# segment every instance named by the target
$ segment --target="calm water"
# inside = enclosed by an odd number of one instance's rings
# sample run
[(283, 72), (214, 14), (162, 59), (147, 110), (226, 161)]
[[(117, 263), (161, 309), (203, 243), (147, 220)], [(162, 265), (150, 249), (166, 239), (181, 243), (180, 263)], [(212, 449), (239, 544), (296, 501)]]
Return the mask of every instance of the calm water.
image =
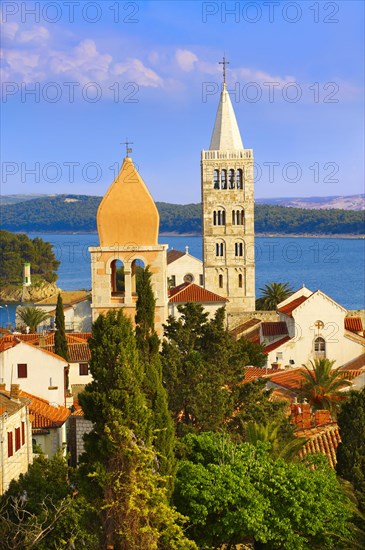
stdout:
[[(313, 291), (320, 289), (347, 309), (365, 309), (365, 239), (292, 238), (288, 237), (257, 237), (255, 244), (256, 270), (256, 295), (260, 294), (259, 290), (262, 285), (271, 281), (288, 282), (296, 289), (304, 284)], [(58, 286), (64, 290), (91, 288), (90, 258), (88, 246), (98, 246), (98, 236), (94, 234), (61, 235), (53, 234), (28, 234), (30, 238), (38, 236), (53, 244), (56, 257), (61, 263), (59, 269)], [(159, 242), (168, 244), (170, 248), (185, 250), (185, 246), (189, 246), (189, 252), (202, 260), (202, 241), (200, 237), (170, 236), (161, 236)], [(0, 308), (0, 325), (7, 324), (7, 311)], [(12, 322), (14, 317), (14, 306), (9, 303), (9, 315)]]

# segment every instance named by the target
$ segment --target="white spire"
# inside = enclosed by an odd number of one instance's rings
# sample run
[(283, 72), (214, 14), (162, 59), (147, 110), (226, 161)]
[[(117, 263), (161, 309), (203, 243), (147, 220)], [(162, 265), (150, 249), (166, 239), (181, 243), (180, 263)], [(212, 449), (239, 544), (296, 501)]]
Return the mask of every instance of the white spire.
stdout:
[(243, 145), (234, 111), (229, 94), (226, 88), (226, 84), (224, 82), (216, 117), (214, 128), (209, 149), (212, 150), (243, 150)]

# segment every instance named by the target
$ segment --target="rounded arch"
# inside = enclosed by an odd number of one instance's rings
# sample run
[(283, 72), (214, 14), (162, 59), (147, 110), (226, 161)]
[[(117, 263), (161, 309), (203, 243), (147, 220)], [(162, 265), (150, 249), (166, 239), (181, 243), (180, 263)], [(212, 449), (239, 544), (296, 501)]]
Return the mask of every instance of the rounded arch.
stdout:
[(226, 249), (226, 244), (224, 240), (222, 239), (217, 239), (216, 243), (215, 244), (215, 253), (216, 257), (220, 258), (224, 258), (225, 257)]
[(136, 293), (137, 291), (137, 283), (138, 279), (141, 274), (142, 271), (146, 268), (147, 264), (145, 260), (138, 256), (131, 259), (131, 289), (132, 293)]
[(325, 358), (326, 356), (326, 342), (324, 338), (320, 336), (317, 336), (314, 340), (314, 353), (316, 358)]
[(226, 210), (224, 206), (218, 205), (213, 212), (213, 225), (217, 225), (221, 226), (222, 225), (226, 225)]
[(125, 265), (123, 261), (119, 258), (115, 258), (110, 261), (109, 265), (110, 275), (110, 279), (111, 295), (121, 294), (125, 292)]

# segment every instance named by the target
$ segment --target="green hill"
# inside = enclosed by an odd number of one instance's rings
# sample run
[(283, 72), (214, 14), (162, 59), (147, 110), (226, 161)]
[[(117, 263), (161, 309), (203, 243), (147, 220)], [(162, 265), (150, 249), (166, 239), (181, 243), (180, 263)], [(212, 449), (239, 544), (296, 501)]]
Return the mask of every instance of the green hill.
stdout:
[[(102, 197), (79, 195), (58, 195), (42, 197), (9, 205), (2, 206), (1, 224), (2, 228), (10, 231), (41, 232), (45, 233), (64, 232), (75, 232), (84, 233), (96, 231), (96, 212)], [(364, 211), (338, 210), (315, 210), (263, 204), (255, 204), (255, 227), (256, 233), (306, 234), (343, 234), (364, 235)], [(162, 202), (156, 202), (157, 207), (160, 213), (160, 233), (190, 234), (201, 234), (201, 204), (178, 205)]]

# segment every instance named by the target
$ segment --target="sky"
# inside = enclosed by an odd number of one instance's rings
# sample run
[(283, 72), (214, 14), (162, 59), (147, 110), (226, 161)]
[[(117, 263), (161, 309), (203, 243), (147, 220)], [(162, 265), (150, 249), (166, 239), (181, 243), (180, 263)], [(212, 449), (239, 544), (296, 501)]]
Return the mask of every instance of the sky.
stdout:
[(253, 149), (255, 161), (255, 194), (256, 198), (344, 195), (364, 193), (364, 29), (364, 3), (360, 1), (244, 1), (240, 2), (108, 1), (66, 1), (20, 2), (4, 0), (1, 5), (2, 42), (1, 65), (1, 195), (38, 193), (103, 195), (111, 184), (125, 155), (125, 140), (131, 142), (133, 160), (155, 200), (183, 204), (200, 202), (200, 151), (209, 148), (222, 82), (222, 56), (228, 58), (227, 82), (245, 148)]

